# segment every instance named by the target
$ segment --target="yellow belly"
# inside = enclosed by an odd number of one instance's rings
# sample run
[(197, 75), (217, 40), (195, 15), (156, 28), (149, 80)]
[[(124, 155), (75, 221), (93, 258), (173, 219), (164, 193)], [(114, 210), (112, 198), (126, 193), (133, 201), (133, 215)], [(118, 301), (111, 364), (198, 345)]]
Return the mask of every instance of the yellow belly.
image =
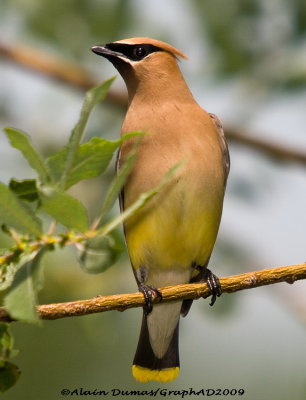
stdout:
[(151, 270), (158, 269), (189, 269), (194, 261), (200, 265), (204, 265), (210, 256), (215, 242), (221, 216), (222, 204), (222, 198), (220, 194), (211, 192), (208, 196), (201, 190), (192, 187), (188, 188), (188, 182), (181, 184), (153, 200), (148, 207), (127, 221), (125, 229), (127, 243), (131, 260), (134, 268), (146, 267)]

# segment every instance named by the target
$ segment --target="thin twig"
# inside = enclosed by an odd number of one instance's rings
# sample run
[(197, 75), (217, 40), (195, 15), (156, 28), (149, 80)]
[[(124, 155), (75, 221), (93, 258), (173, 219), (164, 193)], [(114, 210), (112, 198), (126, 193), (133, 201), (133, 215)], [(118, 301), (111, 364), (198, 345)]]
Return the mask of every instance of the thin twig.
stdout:
[[(77, 64), (64, 62), (42, 52), (32, 48), (23, 46), (12, 46), (0, 44), (0, 57), (4, 58), (26, 69), (38, 72), (43, 75), (77, 88), (85, 90), (97, 85), (98, 82), (94, 80), (90, 77), (88, 72)], [(291, 149), (253, 137), (253, 138), (236, 130), (225, 127), (226, 136), (228, 139), (257, 150), (280, 161), (284, 161), (297, 162), (306, 165), (306, 153), (298, 150)], [(127, 96), (122, 93), (117, 92), (111, 89), (107, 95), (106, 102), (112, 105), (125, 109), (127, 105)]]
[[(37, 309), (40, 318), (44, 320), (52, 320), (61, 318), (86, 315), (113, 310), (123, 311), (127, 309), (144, 306), (144, 299), (142, 293), (133, 293), (108, 296), (99, 296), (92, 299), (43, 305), (38, 306)], [(256, 271), (227, 277), (219, 278), (223, 293), (231, 293), (245, 289), (249, 289), (281, 282), (286, 282), (291, 284), (298, 280), (306, 279), (306, 263)], [(194, 283), (167, 287), (160, 289), (163, 302), (178, 300), (204, 298), (210, 295), (209, 289), (206, 283)], [(0, 310), (0, 321), (13, 321), (3, 307)], [(156, 298), (153, 303), (161, 302), (159, 298)]]

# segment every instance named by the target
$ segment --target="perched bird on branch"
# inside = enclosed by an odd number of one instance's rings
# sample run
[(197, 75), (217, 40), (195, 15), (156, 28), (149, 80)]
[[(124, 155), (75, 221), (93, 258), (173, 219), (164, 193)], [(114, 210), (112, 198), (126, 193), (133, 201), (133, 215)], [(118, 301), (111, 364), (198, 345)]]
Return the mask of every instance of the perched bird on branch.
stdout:
[[(178, 331), (180, 314), (186, 316), (192, 304), (191, 300), (152, 305), (152, 299), (159, 295), (158, 287), (205, 280), (211, 289), (212, 305), (221, 292), (218, 279), (207, 267), (215, 242), (221, 217), (225, 189), (229, 168), (229, 155), (222, 128), (217, 117), (208, 113), (197, 104), (182, 75), (178, 65), (179, 58), (187, 58), (183, 53), (172, 46), (163, 42), (143, 37), (137, 37), (92, 47), (93, 52), (106, 58), (114, 65), (125, 81), (128, 91), (129, 105), (122, 128), (122, 135), (134, 131), (147, 131), (137, 149), (136, 161), (123, 189), (120, 201), (122, 209), (126, 209), (143, 193), (158, 185), (169, 169), (182, 160), (183, 166), (177, 170), (170, 181), (165, 184), (160, 191), (142, 210), (125, 221), (124, 230), (129, 254), (137, 284), (146, 299), (139, 342), (131, 371), (136, 380), (144, 382), (152, 380), (167, 382), (177, 377), (179, 370)], [(122, 145), (118, 158), (118, 169), (122, 166), (127, 156), (134, 147), (132, 139)]]

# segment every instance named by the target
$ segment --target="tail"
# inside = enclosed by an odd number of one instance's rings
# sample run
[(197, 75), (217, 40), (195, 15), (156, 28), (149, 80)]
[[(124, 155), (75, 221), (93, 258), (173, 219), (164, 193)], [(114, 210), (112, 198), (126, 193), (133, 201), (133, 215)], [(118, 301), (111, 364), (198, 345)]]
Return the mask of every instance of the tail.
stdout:
[[(167, 349), (161, 358), (157, 357), (151, 345), (148, 326), (148, 319), (151, 315), (147, 316), (143, 314), (141, 330), (138, 345), (133, 363), (132, 372), (135, 379), (141, 382), (147, 382), (153, 380), (161, 382), (167, 382), (177, 378), (179, 371), (179, 351), (178, 347), (179, 329), (179, 319), (177, 322), (173, 332)], [(162, 311), (155, 309), (163, 305), (155, 305), (152, 312), (156, 311)], [(161, 329), (161, 331), (165, 329), (164, 325)]]

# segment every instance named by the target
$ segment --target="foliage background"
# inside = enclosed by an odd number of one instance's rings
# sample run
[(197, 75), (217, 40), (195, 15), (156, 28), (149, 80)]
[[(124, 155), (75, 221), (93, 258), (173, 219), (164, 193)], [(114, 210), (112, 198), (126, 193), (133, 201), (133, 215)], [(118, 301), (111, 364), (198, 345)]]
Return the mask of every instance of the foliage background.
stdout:
[[(85, 67), (98, 82), (115, 74), (112, 66), (88, 51), (92, 45), (132, 36), (151, 36), (171, 43), (189, 55), (190, 61), (180, 63), (186, 79), (200, 104), (220, 117), (226, 127), (233, 127), (251, 136), (258, 137), (299, 150), (306, 149), (306, 4), (301, 0), (287, 1), (217, 0), (213, 2), (194, 0), (176, 0), (147, 2), (139, 0), (38, 1), (34, 0), (3, 0), (0, 4), (0, 24), (1, 42), (13, 46), (27, 45), (62, 59), (74, 61)], [(212, 310), (205, 301), (196, 301), (190, 314), (181, 322), (181, 373), (179, 379), (166, 386), (173, 389), (200, 388), (245, 388), (245, 399), (271, 398), (286, 399), (304, 399), (306, 395), (306, 307), (305, 282), (292, 285), (282, 284), (222, 297)], [(232, 166), (220, 234), (210, 266), (219, 275), (227, 275), (265, 267), (297, 263), (305, 260), (306, 191), (304, 166), (278, 163), (247, 148), (230, 143)], [(136, 384), (131, 376), (130, 367), (137, 342), (142, 312), (138, 309), (122, 313), (114, 312), (72, 319), (45, 322), (41, 328), (24, 324), (12, 324), (20, 354), (15, 359), (23, 372), (17, 386), (4, 395), (4, 399), (61, 399), (60, 390), (66, 388), (145, 390), (165, 385), (154, 384)], [(80, 110), (83, 93), (30, 72), (3, 60), (0, 65), (0, 126), (15, 126), (29, 132), (36, 145), (47, 155), (64, 144)], [(40, 303), (63, 301), (92, 297), (101, 294), (123, 293), (137, 290), (126, 255), (104, 274), (95, 276), (86, 274), (81, 270), (71, 250), (50, 255), (46, 262), (45, 287), (40, 296)], [(95, 111), (90, 123), (89, 135), (117, 138), (124, 113), (120, 108), (104, 104)], [(17, 152), (8, 146), (5, 137), (0, 135), (0, 181), (7, 182), (10, 177), (28, 178), (32, 173)], [(100, 206), (105, 185), (111, 178), (113, 172), (111, 168), (106, 176), (77, 185), (72, 191), (94, 212)], [(125, 90), (121, 79), (117, 79), (115, 86), (117, 91)]]

